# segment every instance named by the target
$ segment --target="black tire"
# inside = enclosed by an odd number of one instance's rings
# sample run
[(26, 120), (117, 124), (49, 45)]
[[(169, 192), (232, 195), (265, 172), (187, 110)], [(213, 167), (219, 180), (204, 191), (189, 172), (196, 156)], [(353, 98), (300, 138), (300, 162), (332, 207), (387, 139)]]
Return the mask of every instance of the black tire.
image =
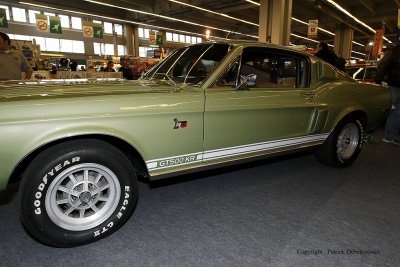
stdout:
[(350, 116), (345, 118), (338, 124), (325, 141), (317, 150), (315, 154), (318, 160), (322, 163), (335, 168), (342, 168), (351, 165), (356, 159), (361, 151), (364, 135), (364, 128), (362, 120), (354, 116)]
[(36, 157), (27, 168), (21, 184), (20, 199), (21, 219), (28, 232), (36, 239), (45, 244), (56, 247), (72, 247), (96, 241), (109, 235), (121, 227), (131, 215), (136, 205), (138, 194), (136, 173), (131, 163), (123, 153), (113, 146), (103, 141), (89, 139), (70, 141), (50, 147)]

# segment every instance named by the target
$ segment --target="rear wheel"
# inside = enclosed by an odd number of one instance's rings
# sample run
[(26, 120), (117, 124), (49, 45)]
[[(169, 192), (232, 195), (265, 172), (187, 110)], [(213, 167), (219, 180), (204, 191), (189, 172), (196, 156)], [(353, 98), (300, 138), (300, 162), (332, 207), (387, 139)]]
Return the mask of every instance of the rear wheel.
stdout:
[(131, 163), (123, 153), (110, 144), (97, 140), (76, 140), (56, 145), (46, 150), (33, 160), (25, 172), (20, 192), (21, 219), (29, 233), (38, 240), (49, 245), (59, 247), (70, 247), (92, 242), (111, 234), (123, 225), (134, 210), (137, 200), (137, 184), (135, 171)]
[(324, 164), (334, 167), (340, 168), (349, 166), (355, 161), (359, 154), (361, 150), (363, 141), (364, 129), (362, 121), (358, 118), (353, 116), (349, 116), (341, 121), (337, 126), (331, 133), (322, 146), (317, 149), (316, 154), (317, 159)]

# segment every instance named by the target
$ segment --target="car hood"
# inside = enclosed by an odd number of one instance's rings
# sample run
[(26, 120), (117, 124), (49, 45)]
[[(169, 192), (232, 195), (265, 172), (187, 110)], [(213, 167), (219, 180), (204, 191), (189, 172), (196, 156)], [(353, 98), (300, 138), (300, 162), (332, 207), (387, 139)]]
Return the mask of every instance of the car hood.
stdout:
[(193, 90), (198, 90), (200, 87), (187, 84), (173, 84), (169, 81), (161, 80), (136, 80), (130, 81), (118, 79), (119, 80), (60, 80), (38, 81), (14, 81), (0, 82), (0, 102), (20, 101), (46, 99), (57, 98), (65, 98), (91, 96), (122, 95), (158, 93), (170, 93)]

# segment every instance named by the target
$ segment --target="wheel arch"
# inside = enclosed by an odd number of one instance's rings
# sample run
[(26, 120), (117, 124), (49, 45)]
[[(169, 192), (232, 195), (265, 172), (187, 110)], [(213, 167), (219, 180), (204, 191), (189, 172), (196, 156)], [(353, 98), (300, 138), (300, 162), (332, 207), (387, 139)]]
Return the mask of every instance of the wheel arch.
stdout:
[(368, 118), (367, 113), (362, 110), (355, 110), (348, 112), (345, 114), (337, 118), (339, 119), (335, 120), (334, 124), (329, 126), (329, 127), (331, 131), (344, 120), (350, 117), (356, 117), (360, 119), (362, 124), (363, 124), (363, 127), (365, 127), (368, 121)]
[(100, 140), (104, 141), (114, 146), (125, 154), (134, 167), (137, 172), (137, 175), (143, 178), (148, 178), (148, 171), (145, 163), (142, 156), (135, 147), (126, 141), (120, 138), (113, 136), (101, 134), (84, 134), (86, 135), (81, 135), (62, 138), (53, 140), (38, 147), (32, 151), (21, 160), (16, 167), (10, 176), (9, 183), (18, 181), (31, 161), (42, 152), (51, 147), (55, 145), (74, 140), (86, 140), (84, 139)]

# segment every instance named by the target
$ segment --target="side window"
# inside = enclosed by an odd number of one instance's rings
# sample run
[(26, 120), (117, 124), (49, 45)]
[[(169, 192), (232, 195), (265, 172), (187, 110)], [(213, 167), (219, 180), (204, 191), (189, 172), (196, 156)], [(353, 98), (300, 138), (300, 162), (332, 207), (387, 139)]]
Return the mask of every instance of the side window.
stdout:
[(289, 51), (282, 50), (271, 48), (251, 47), (244, 49), (241, 58), (232, 63), (227, 71), (217, 83), (217, 85), (236, 85), (239, 83), (240, 77), (251, 75), (256, 75), (256, 83), (250, 88), (292, 88), (307, 87), (309, 78), (309, 64), (306, 56)]

